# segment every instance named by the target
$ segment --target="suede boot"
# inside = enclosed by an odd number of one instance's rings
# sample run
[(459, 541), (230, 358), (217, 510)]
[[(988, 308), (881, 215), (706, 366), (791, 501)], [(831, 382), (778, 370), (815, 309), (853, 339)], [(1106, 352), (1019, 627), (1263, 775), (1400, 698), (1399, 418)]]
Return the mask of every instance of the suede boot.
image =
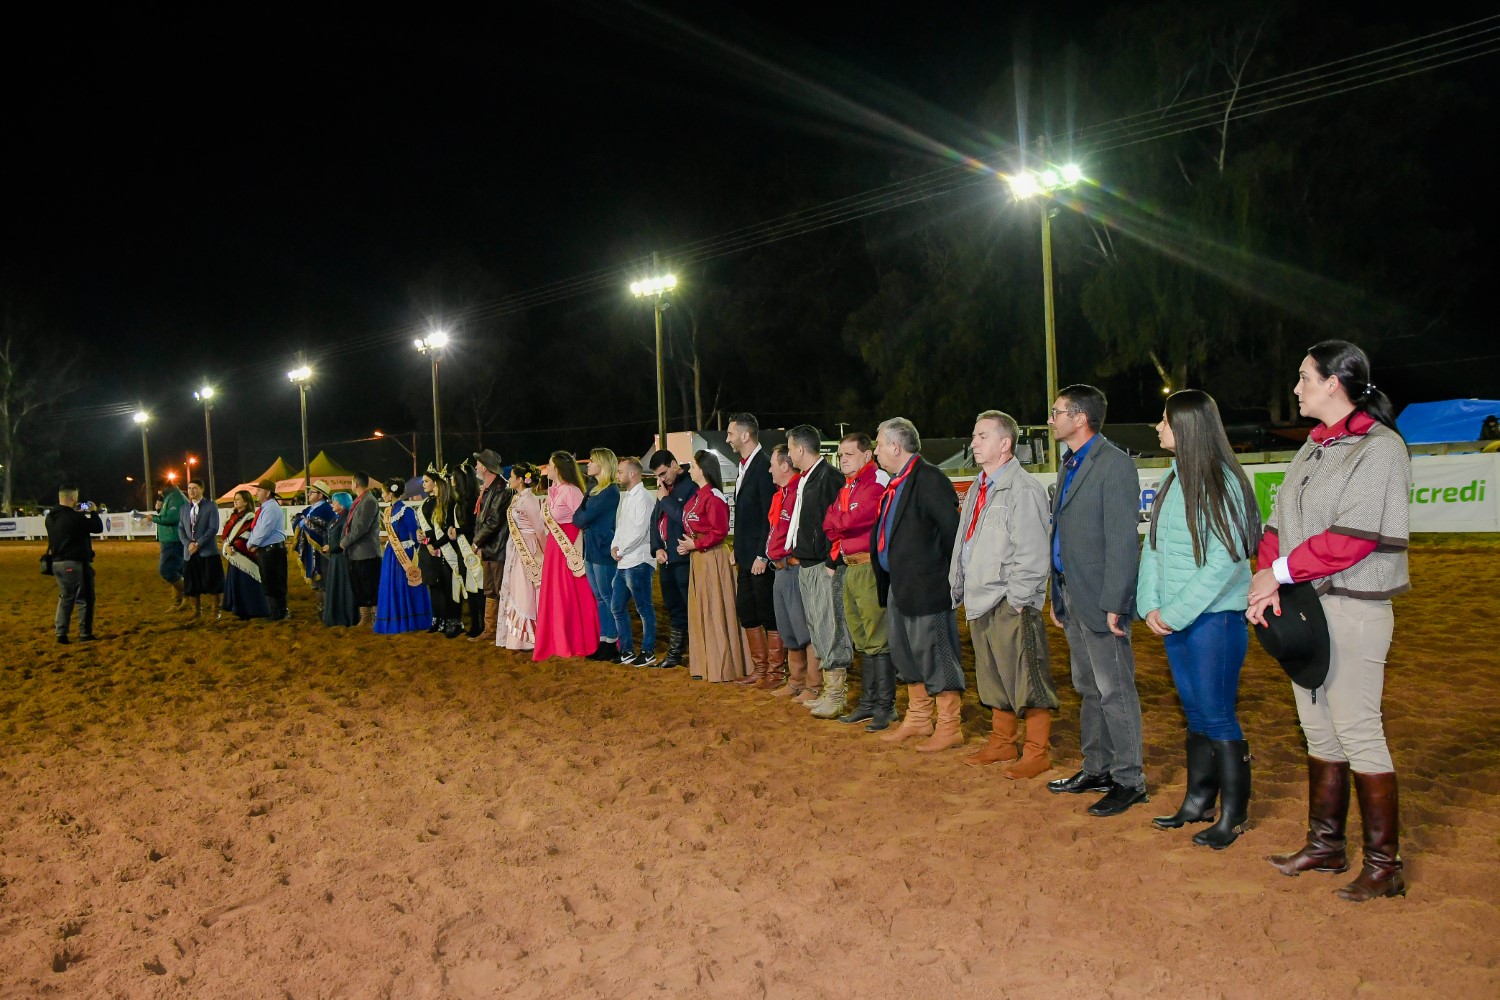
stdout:
[(992, 732), (986, 744), (978, 751), (965, 757), (962, 762), (971, 766), (984, 766), (995, 763), (1017, 760), (1019, 756), (1016, 746), (1017, 722), (1016, 714), (1012, 711), (995, 708), (992, 711)]
[(1178, 810), (1173, 815), (1153, 817), (1152, 824), (1159, 829), (1177, 829), (1188, 823), (1206, 822), (1212, 819), (1214, 806), (1219, 793), (1220, 775), (1216, 768), (1212, 742), (1204, 734), (1188, 732), (1186, 738), (1186, 790), (1184, 799)]
[(814, 717), (830, 719), (836, 718), (846, 710), (847, 678), (847, 668), (836, 668), (823, 671), (823, 694), (817, 701), (810, 703), (808, 707)]
[(907, 684), (908, 698), (908, 708), (904, 718), (897, 728), (883, 734), (880, 739), (883, 743), (898, 744), (908, 739), (931, 736), (934, 730), (932, 721), (935, 701), (927, 692), (924, 683)]
[(750, 654), (749, 671), (745, 677), (737, 679), (731, 683), (741, 686), (758, 686), (767, 673), (767, 635), (764, 627), (743, 629)]
[(1245, 829), (1248, 818), (1248, 806), (1251, 790), (1251, 760), (1247, 740), (1234, 740), (1224, 741), (1212, 740), (1211, 744), (1215, 770), (1220, 790), (1220, 814), (1217, 823), (1192, 837), (1195, 843), (1219, 850), (1229, 847)]
[(364, 629), (369, 629), (373, 627), (375, 609), (371, 607), (365, 606), (359, 608), (359, 615), (357, 627)]
[(1030, 708), (1025, 711), (1025, 731), (1024, 744), (1020, 760), (1005, 772), (1005, 777), (1011, 779), (1027, 779), (1036, 777), (1050, 770), (1049, 742), (1052, 713), (1048, 708)]
[(1350, 769), (1347, 761), (1334, 762), (1308, 756), (1309, 793), (1309, 828), (1305, 845), (1294, 853), (1270, 856), (1266, 859), (1284, 875), (1296, 876), (1307, 870), (1335, 873), (1347, 872), (1348, 866), (1345, 835), (1350, 791)]
[(795, 702), (807, 705), (817, 701), (820, 696), (820, 688), (822, 681), (821, 662), (814, 647), (810, 644), (805, 648), (806, 660), (806, 665), (803, 690), (793, 698)]
[(885, 730), (898, 719), (895, 710), (895, 688), (896, 684), (895, 667), (888, 653), (872, 655), (871, 659), (875, 692), (873, 699), (874, 708), (872, 716), (865, 728), (866, 732), (874, 733)]
[(496, 637), (496, 631), (499, 609), (497, 601), (487, 602), (485, 609), (483, 630), (476, 636), (470, 637), (469, 641), (487, 641), (493, 643)]
[(1363, 828), (1363, 862), (1361, 870), (1355, 880), (1337, 891), (1338, 898), (1355, 902), (1406, 894), (1403, 866), (1398, 850), (1399, 814), (1396, 775), (1392, 772), (1366, 774), (1355, 772), (1353, 778), (1361, 813)]
[(866, 721), (874, 717), (874, 702), (876, 690), (874, 658), (869, 655), (861, 655), (860, 674), (861, 691), (858, 703), (854, 709), (838, 718), (839, 723), (848, 725)]
[(799, 693), (803, 689), (806, 667), (806, 652), (802, 649), (790, 649), (785, 651), (788, 665), (788, 673), (785, 684), (775, 689), (772, 693), (774, 697), (790, 697)]
[(931, 753), (961, 746), (963, 741), (960, 718), (961, 714), (962, 693), (958, 691), (945, 691), (936, 696), (937, 710), (937, 724), (932, 737), (915, 747), (918, 752)]
[(775, 690), (781, 685), (786, 671), (786, 652), (779, 633), (773, 630), (766, 630), (766, 671), (756, 685), (756, 690)]

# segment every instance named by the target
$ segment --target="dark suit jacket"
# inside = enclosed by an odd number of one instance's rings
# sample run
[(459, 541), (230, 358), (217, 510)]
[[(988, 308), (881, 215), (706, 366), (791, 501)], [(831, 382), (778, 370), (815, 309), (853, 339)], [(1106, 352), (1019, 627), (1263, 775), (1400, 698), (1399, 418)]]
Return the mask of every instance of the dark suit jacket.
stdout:
[(829, 563), (831, 546), (823, 525), (828, 508), (836, 501), (844, 482), (842, 475), (825, 457), (804, 478), (802, 511), (798, 520), (796, 543), (790, 554), (796, 558), (803, 567)]
[(182, 544), (184, 558), (189, 558), (188, 547), (190, 543), (197, 542), (198, 546), (196, 557), (209, 557), (218, 558), (219, 554), (216, 542), (219, 528), (219, 511), (213, 502), (206, 496), (199, 501), (198, 513), (194, 530), (190, 531), (190, 517), (192, 506), (190, 502), (183, 505), (180, 510), (180, 516), (177, 526), (179, 537)]
[(1121, 615), (1127, 627), (1134, 608), (1140, 545), (1137, 529), (1140, 493), (1138, 476), (1133, 461), (1100, 434), (1076, 471), (1071, 487), (1061, 504), (1064, 473), (1059, 471), (1057, 494), (1053, 500), (1053, 536), (1060, 538), (1060, 551), (1066, 579), (1066, 603), (1059, 601), (1055, 567), (1053, 571), (1054, 606), (1060, 619), (1075, 614), (1078, 622), (1093, 632), (1108, 633), (1107, 612)]
[(343, 525), (341, 540), (343, 550), (351, 561), (377, 559), (382, 555), (380, 533), (379, 503), (372, 492), (367, 490), (356, 500)]
[(900, 613), (911, 616), (936, 614), (953, 610), (948, 576), (958, 523), (959, 501), (951, 479), (919, 456), (903, 488), (886, 541), (886, 553), (890, 568), (889, 574), (879, 565), (878, 550), (881, 518), (872, 526), (870, 546), (880, 605), (886, 606), (890, 593), (894, 592)]
[(769, 533), (769, 512), (775, 488), (771, 475), (768, 453), (763, 447), (751, 460), (737, 480), (734, 492), (734, 528), (733, 549), (738, 566), (749, 568), (757, 557), (764, 555)]

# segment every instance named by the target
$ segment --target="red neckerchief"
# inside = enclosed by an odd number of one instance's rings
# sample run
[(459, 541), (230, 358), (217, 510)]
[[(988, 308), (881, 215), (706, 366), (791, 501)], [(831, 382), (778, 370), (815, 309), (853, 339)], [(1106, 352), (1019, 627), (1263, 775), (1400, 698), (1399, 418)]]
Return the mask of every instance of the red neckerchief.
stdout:
[(1310, 431), (1309, 437), (1317, 444), (1325, 446), (1345, 436), (1362, 436), (1368, 433), (1376, 423), (1375, 419), (1365, 412), (1356, 410), (1338, 424), (1331, 426), (1320, 423)]
[(480, 493), (476, 499), (473, 514), (477, 517), (480, 513), (483, 500), (485, 494), (490, 487), (489, 485), (483, 485)]
[(895, 492), (909, 476), (916, 467), (917, 456), (913, 456), (901, 474), (893, 479), (888, 483), (879, 505), (878, 518), (880, 526), (878, 537), (878, 552), (884, 552), (886, 548), (886, 515), (890, 505), (894, 502)]
[(978, 522), (983, 512), (987, 497), (988, 487), (988, 475), (982, 473), (980, 479), (980, 486), (972, 516), (964, 536), (964, 542), (968, 542), (976, 530)]

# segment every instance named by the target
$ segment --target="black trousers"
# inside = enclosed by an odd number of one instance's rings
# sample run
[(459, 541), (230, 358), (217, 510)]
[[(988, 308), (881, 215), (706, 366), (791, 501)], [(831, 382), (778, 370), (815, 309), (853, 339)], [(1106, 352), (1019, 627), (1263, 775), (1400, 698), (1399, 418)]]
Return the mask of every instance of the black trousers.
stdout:
[(764, 573), (757, 575), (752, 573), (753, 563), (738, 562), (737, 567), (736, 612), (741, 627), (745, 629), (765, 628), (772, 631), (776, 630), (774, 599), (775, 570), (768, 565)]
[(662, 592), (663, 602), (667, 610), (671, 629), (686, 636), (688, 629), (688, 595), (690, 572), (690, 564), (686, 558), (679, 562), (660, 565), (658, 575)]
[(483, 630), (486, 606), (487, 602), (486, 594), (482, 590), (478, 592), (464, 592), (463, 601), (467, 608), (469, 617), (468, 635), (473, 636), (480, 634)]
[(283, 544), (277, 543), (265, 548), (259, 549), (256, 554), (261, 576), (261, 586), (267, 601), (270, 620), (279, 620), (285, 617), (287, 609), (286, 601), (287, 587), (287, 550)]
[(378, 599), (381, 562), (380, 558), (372, 559), (350, 560), (351, 582), (356, 605), (360, 607), (373, 607), (377, 605)]

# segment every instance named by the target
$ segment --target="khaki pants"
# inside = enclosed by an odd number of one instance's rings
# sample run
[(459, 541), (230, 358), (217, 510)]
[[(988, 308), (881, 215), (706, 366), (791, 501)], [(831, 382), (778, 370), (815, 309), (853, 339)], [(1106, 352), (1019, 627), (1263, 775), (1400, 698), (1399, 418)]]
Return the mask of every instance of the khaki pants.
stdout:
[(1310, 755), (1326, 761), (1349, 762), (1352, 770), (1359, 773), (1385, 773), (1395, 770), (1385, 738), (1381, 708), (1385, 663), (1393, 633), (1394, 619), (1391, 601), (1372, 601), (1324, 594), (1320, 600), (1328, 624), (1330, 641), (1330, 666), (1324, 685), (1313, 692), (1292, 684), (1299, 716)]
[(872, 564), (866, 562), (861, 564), (850, 564), (845, 571), (843, 582), (843, 600), (846, 622), (854, 649), (865, 656), (888, 653), (889, 649), (887, 634), (885, 609), (880, 606), (875, 575)]
[(997, 607), (968, 622), (975, 653), (975, 673), (980, 703), (990, 708), (1019, 713), (1031, 708), (1057, 709), (1059, 705), (1056, 689), (1050, 671), (1047, 637), (1039, 609), (1027, 607), (1017, 612), (1003, 599)]

